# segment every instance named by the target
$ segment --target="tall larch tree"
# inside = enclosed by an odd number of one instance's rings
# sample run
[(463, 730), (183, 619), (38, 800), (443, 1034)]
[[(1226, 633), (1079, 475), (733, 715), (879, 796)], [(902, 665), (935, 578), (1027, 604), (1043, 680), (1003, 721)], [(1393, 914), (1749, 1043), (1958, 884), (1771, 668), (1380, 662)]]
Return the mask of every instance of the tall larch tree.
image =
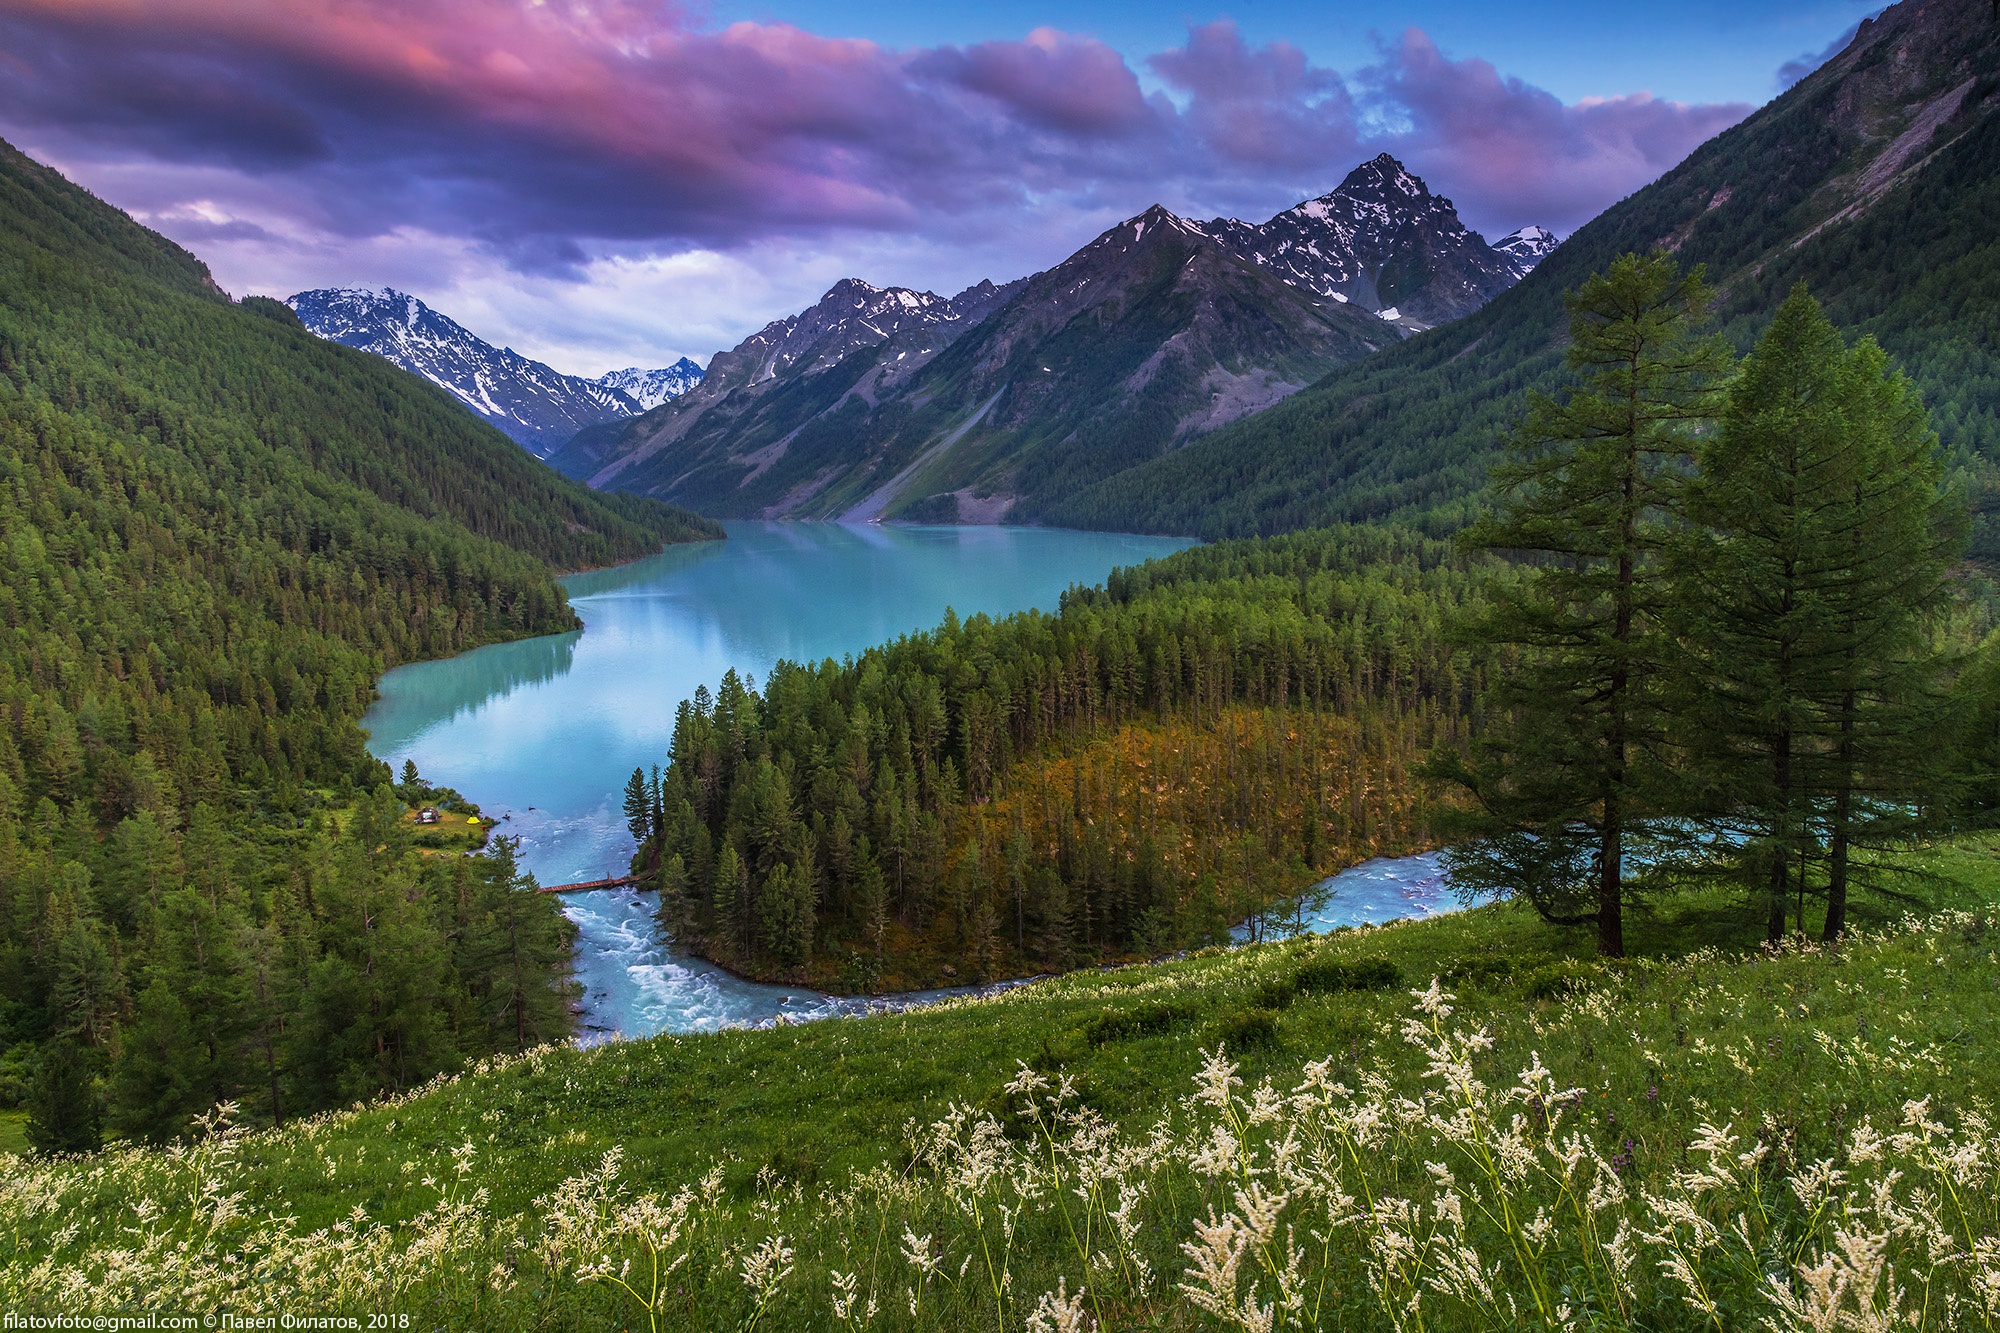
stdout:
[(1462, 885), (1510, 889), (1528, 898), (1549, 920), (1596, 926), (1601, 954), (1622, 956), (1624, 900), (1631, 889), (1628, 844), (1654, 804), (1663, 779), (1663, 610), (1668, 596), (1659, 557), (1676, 530), (1696, 434), (1714, 418), (1732, 357), (1719, 339), (1703, 332), (1712, 295), (1699, 269), (1683, 275), (1669, 256), (1624, 256), (1568, 297), (1571, 342), (1566, 362), (1582, 381), (1558, 399), (1537, 395), (1494, 475), (1503, 507), (1468, 535), (1468, 544), (1525, 556), (1524, 574), (1501, 587), (1473, 633), (1519, 656), (1494, 682), (1489, 702), (1496, 724), (1471, 761), (1444, 760), (1443, 773), (1470, 788), (1480, 805), (1468, 840), (1454, 855), (1454, 876)]
[(1916, 392), (1870, 339), (1850, 348), (1802, 285), (1784, 303), (1733, 386), (1719, 432), (1703, 443), (1686, 507), (1692, 522), (1672, 562), (1685, 664), (1682, 714), (1697, 811), (1718, 834), (1736, 873), (1762, 902), (1769, 939), (1783, 938), (1790, 903), (1801, 931), (1812, 863), (1825, 864), (1826, 938), (1844, 929), (1853, 850), (1905, 837), (1941, 803), (1946, 699), (1928, 629), (1950, 600), (1948, 575), (1965, 527), (1964, 505), (1941, 489), (1937, 442)]

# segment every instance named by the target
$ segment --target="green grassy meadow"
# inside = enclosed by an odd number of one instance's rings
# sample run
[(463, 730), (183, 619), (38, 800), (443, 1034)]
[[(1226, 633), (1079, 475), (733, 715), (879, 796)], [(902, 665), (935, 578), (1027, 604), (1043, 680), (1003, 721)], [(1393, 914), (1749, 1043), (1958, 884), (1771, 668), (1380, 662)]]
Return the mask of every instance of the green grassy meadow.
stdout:
[[(1974, 835), (1904, 858), (1929, 924), (1880, 912), (1841, 948), (1756, 949), (1757, 922), (1695, 895), (1637, 919), (1631, 961), (1596, 963), (1586, 932), (1549, 927), (1517, 905), (1055, 979), (991, 998), (898, 1015), (656, 1039), (494, 1061), (395, 1102), (165, 1153), (122, 1150), (56, 1164), (11, 1161), (0, 1194), (0, 1304), (12, 1309), (211, 1307), (284, 1311), (314, 1306), (412, 1314), (427, 1328), (997, 1328), (1746, 1327), (1772, 1316), (1774, 1275), (1810, 1296), (1809, 1269), (1848, 1235), (1882, 1233), (1890, 1276), (1869, 1288), (1926, 1328), (1992, 1325), (1996, 1162), (1984, 1120), (2000, 1087), (2000, 921), (2000, 835)], [(1966, 1194), (1955, 1221), (1922, 1168), (1924, 1143), (1902, 1149), (1903, 1223), (1871, 1214), (1864, 1121), (1887, 1135), (1924, 1099)], [(1703, 1312), (1667, 1270), (1677, 1232), (1639, 1200), (1692, 1192), (1711, 1233), (1689, 1264), (1711, 1289)], [(1572, 1165), (1573, 1189), (1542, 1168), (1479, 1183), (1476, 1124)], [(1734, 1135), (1730, 1184), (1686, 1185), (1710, 1125)], [(1482, 1255), (1469, 1279), (1439, 1229), (1447, 1205), (1467, 1213), (1460, 1247)], [(1856, 1182), (1835, 1204), (1811, 1199), (1821, 1161)], [(1543, 1260), (1520, 1237), (1531, 1207), (1552, 1210)], [(1434, 976), (1456, 998), (1447, 1017), (1412, 1009)], [(1230, 1307), (1211, 1290), (1229, 1244), (1236, 1248)], [(1417, 1248), (1398, 1278), (1387, 1234)], [(653, 1249), (671, 1270), (656, 1297), (648, 1280)]]

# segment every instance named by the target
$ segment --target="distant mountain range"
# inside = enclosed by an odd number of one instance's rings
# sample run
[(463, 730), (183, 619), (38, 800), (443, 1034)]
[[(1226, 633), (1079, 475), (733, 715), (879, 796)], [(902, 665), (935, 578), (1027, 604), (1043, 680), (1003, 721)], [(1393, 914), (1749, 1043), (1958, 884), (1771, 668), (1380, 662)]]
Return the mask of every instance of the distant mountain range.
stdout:
[(1113, 227), (1051, 270), (998, 287), (988, 281), (952, 297), (844, 280), (808, 311), (773, 323), (713, 360), (702, 386), (634, 420), (590, 426), (548, 457), (552, 465), (595, 486), (640, 491), (722, 516), (896, 518), (994, 522), (1023, 500), (1030, 509), (1160, 455), (1197, 436), (1276, 403), (1336, 367), (1476, 309), (1520, 280), (1556, 245), (1545, 228), (1525, 227), (1494, 246), (1462, 225), (1453, 207), (1386, 153), (1354, 169), (1338, 188), (1256, 225), (1230, 219), (1194, 222), (1157, 207)]
[(286, 301), (310, 331), (330, 341), (375, 354), (434, 383), (539, 457), (562, 444), (587, 425), (633, 417), (678, 395), (700, 381), (703, 370), (686, 357), (663, 370), (625, 369), (592, 380), (564, 374), (506, 348), (497, 348), (414, 297), (390, 288), (374, 289), (322, 289), (298, 293)]

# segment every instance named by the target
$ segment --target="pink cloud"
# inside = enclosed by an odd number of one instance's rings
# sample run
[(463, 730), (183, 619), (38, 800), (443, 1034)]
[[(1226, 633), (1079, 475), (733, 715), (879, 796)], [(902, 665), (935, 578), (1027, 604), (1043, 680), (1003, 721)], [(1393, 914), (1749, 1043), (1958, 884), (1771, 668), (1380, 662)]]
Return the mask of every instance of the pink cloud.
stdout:
[(946, 47), (911, 61), (911, 71), (923, 77), (947, 80), (991, 98), (1027, 122), (1065, 133), (1087, 136), (1114, 136), (1150, 127), (1154, 114), (1141, 92), (1137, 79), (1118, 52), (1098, 41), (1040, 27), (1019, 42), (986, 42), (963, 48)]
[(1271, 211), (1331, 186), (1360, 157), (1391, 147), (1484, 226), (1540, 221), (1566, 229), (1661, 171), (1747, 107), (1687, 107), (1638, 95), (1570, 106), (1477, 60), (1449, 60), (1414, 29), (1351, 82), (1283, 42), (1253, 47), (1227, 22), (1191, 28), (1186, 44), (1145, 62), (1171, 93), (1147, 97), (1123, 56), (1095, 40), (1040, 27), (1023, 39), (907, 52), (766, 23), (707, 29), (677, 5), (624, 0), (0, 0), (0, 125), (79, 160), (156, 167), (152, 180), (234, 173), (320, 231), (359, 238), (411, 227), (486, 245), (516, 267), (562, 273), (607, 246), (658, 252), (846, 230), (874, 233), (1035, 232), (1059, 218), (1119, 216), (1160, 200), (1188, 210)]
[(1353, 156), (1357, 141), (1354, 105), (1343, 79), (1333, 71), (1313, 67), (1300, 50), (1280, 41), (1258, 49), (1244, 43), (1233, 23), (1222, 21), (1192, 28), (1184, 48), (1151, 56), (1147, 63), (1165, 81), (1188, 97), (1187, 124), (1207, 149), (1228, 162), (1283, 169), (1322, 169)]

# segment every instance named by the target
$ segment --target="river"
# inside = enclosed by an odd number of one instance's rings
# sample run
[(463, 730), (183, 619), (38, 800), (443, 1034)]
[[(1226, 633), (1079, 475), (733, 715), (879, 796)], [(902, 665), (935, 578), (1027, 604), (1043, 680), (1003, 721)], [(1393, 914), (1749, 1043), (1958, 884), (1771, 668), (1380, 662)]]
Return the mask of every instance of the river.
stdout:
[[(1112, 569), (1186, 548), (1186, 540), (1044, 529), (729, 522), (727, 541), (675, 547), (644, 561), (564, 579), (585, 630), (485, 648), (390, 671), (365, 719), (372, 752), (396, 769), (413, 759), (427, 781), (456, 788), (521, 840), (521, 864), (548, 885), (624, 874), (634, 847), (621, 813), (622, 786), (633, 768), (664, 762), (678, 704), (731, 668), (762, 681), (777, 661), (839, 658), (940, 621), (949, 606), (962, 617), (1055, 607), (1067, 586), (1100, 582)], [(581, 929), (576, 947), (586, 1041), (845, 1012), (862, 1006), (806, 990), (750, 983), (664, 946), (652, 926), (653, 895), (621, 889), (564, 895), (564, 908)], [(1367, 863), (1336, 876), (1309, 929), (1427, 914), (1451, 906), (1433, 857)]]

